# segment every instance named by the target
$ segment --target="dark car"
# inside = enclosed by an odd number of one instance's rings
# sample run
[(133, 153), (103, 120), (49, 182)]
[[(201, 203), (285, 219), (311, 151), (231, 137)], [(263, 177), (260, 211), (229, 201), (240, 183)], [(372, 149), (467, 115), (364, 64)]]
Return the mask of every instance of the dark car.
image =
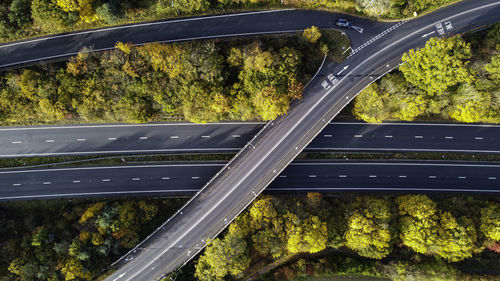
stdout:
[(336, 23), (337, 26), (349, 28), (352, 26), (352, 23), (345, 19), (338, 19)]

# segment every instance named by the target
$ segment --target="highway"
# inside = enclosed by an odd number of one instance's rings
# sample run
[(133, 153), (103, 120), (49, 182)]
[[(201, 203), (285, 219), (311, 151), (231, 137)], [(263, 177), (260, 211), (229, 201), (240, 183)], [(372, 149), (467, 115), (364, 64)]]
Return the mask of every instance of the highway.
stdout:
[[(273, 182), (266, 190), (270, 192), (306, 192), (310, 191), (329, 192), (369, 191), (436, 192), (479, 192), (496, 194), (500, 193), (500, 164), (476, 163), (456, 163), (433, 161), (419, 162), (306, 161), (308, 162), (292, 162)], [(224, 163), (179, 163), (171, 164), (93, 167), (67, 167), (69, 168), (0, 171), (1, 180), (0, 187), (0, 201), (15, 200), (89, 197), (120, 195), (153, 195), (157, 196), (192, 195), (196, 192), (219, 170), (223, 167)]]
[[(182, 123), (170, 123), (131, 125), (121, 124), (35, 127), (0, 128), (0, 157), (56, 156), (65, 155), (87, 155), (108, 154), (222, 152), (237, 152), (266, 124), (261, 122), (237, 122), (235, 123), (216, 123), (204, 124)], [(494, 153), (500, 153), (500, 125), (480, 125), (421, 123), (394, 123), (372, 124), (357, 122), (340, 122), (336, 121), (331, 123), (306, 147), (305, 151), (323, 151), (327, 150), (338, 151), (416, 151)]]
[[(465, 0), (412, 20), (380, 25), (376, 24), (358, 25), (365, 28), (362, 34), (371, 38), (359, 45), (352, 39), (353, 49), (349, 58), (339, 65), (328, 63), (324, 64), (318, 75), (305, 90), (302, 100), (293, 104), (287, 115), (269, 123), (180, 210), (153, 233), (139, 246), (142, 250), (133, 250), (117, 265), (118, 269), (106, 279), (111, 281), (136, 280), (157, 280), (163, 275), (183, 265), (205, 247), (206, 240), (215, 237), (269, 185), (288, 165), (361, 90), (371, 83), (399, 65), (402, 54), (412, 48), (423, 46), (431, 36), (447, 36), (466, 31), (481, 25), (496, 22), (500, 17), (500, 2), (492, 0)], [(357, 31), (351, 30), (346, 34), (351, 38), (357, 38)], [(450, 26), (440, 35), (437, 25)]]

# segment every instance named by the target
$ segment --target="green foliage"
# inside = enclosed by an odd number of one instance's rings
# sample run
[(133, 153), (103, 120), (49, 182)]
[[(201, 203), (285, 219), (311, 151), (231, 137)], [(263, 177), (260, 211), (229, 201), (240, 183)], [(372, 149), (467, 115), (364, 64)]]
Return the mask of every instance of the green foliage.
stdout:
[(311, 43), (316, 43), (321, 37), (321, 33), (318, 27), (314, 26), (311, 26), (311, 27), (304, 30), (302, 34), (303, 37)]
[(207, 0), (158, 0), (156, 5), (156, 12), (161, 15), (170, 14), (188, 14), (196, 12), (202, 12), (207, 10), (211, 3)]
[(201, 281), (223, 280), (224, 277), (229, 274), (235, 277), (249, 267), (250, 261), (248, 254), (248, 247), (246, 241), (239, 234), (230, 232), (222, 239), (217, 238), (210, 242), (204, 253), (198, 260), (196, 268), (195, 276)]
[(461, 82), (468, 82), (472, 81), (472, 77), (466, 67), (467, 61), (471, 56), (470, 44), (465, 43), (458, 35), (450, 38), (444, 39), (431, 38), (422, 49), (416, 51), (412, 49), (402, 57), (403, 64), (400, 69), (408, 82), (425, 91), (430, 95), (441, 93), (449, 87)]
[(64, 200), (55, 200), (2, 204), (0, 208), (0, 222), (6, 231), (2, 230), (2, 247), (0, 251), (0, 271), (4, 280), (92, 280), (99, 276), (103, 268), (124, 253), (126, 249), (133, 247), (159, 223), (165, 217), (158, 216), (161, 211), (167, 215), (174, 212), (181, 202), (173, 200), (163, 202), (159, 200), (151, 201), (109, 201), (91, 202), (78, 200), (71, 202)]
[(77, 18), (76, 14), (72, 13), (66, 13), (60, 8), (51, 1), (49, 0), (31, 0), (31, 6), (32, 16), (35, 25), (41, 29), (46, 32), (52, 33), (61, 32), (65, 30), (69, 27), (76, 22)]
[(389, 108), (385, 104), (387, 97), (384, 97), (380, 92), (378, 88), (377, 84), (372, 84), (360, 93), (356, 98), (354, 102), (353, 114), (359, 119), (361, 119), (371, 123), (380, 123), (389, 117), (390, 113)]
[(487, 206), (481, 209), (481, 217), (480, 222), (481, 220), (480, 228), (481, 232), (489, 239), (495, 241), (500, 241), (500, 204), (495, 202), (488, 202)]
[(396, 201), (399, 206), (400, 216), (401, 232), (400, 236), (403, 243), (410, 248), (419, 253), (426, 254), (435, 254), (450, 261), (459, 261), (472, 256), (475, 249), (475, 244), (477, 239), (476, 234), (475, 227), (470, 220), (464, 217), (457, 220), (448, 212), (442, 212), (436, 208), (436, 204), (425, 195), (406, 195), (397, 198)]
[(291, 100), (301, 98), (303, 88), (299, 75), (300, 62), (302, 55), (300, 51), (287, 47), (279, 48), (278, 52), (263, 49), (258, 42), (251, 44), (229, 48), (229, 57), (225, 58), (226, 51), (213, 41), (166, 45), (157, 43), (139, 47), (120, 42), (116, 43), (116, 50), (106, 52), (102, 54), (90, 53), (85, 50), (69, 61), (65, 67), (58, 65), (43, 71), (33, 67), (22, 72), (14, 71), (6, 75), (5, 80), (0, 83), (0, 122), (54, 122), (59, 120), (80, 118), (90, 122), (126, 122), (139, 123), (159, 120), (165, 117), (185, 118), (190, 121), (202, 123), (217, 121), (224, 119), (254, 119), (271, 120), (287, 111)]
[(290, 231), (288, 241), (287, 248), (290, 253), (297, 253), (304, 252), (315, 253), (324, 250), (326, 247), (328, 235), (326, 223), (322, 221), (317, 216), (313, 216), (303, 221), (300, 225), (294, 225)]
[(362, 256), (376, 259), (380, 259), (388, 255), (391, 249), (390, 244), (391, 236), (389, 228), (389, 224), (391, 217), (389, 202), (387, 200), (366, 197), (359, 198), (351, 205), (352, 212), (349, 216), (346, 234), (346, 246), (356, 251)]
[(384, 274), (392, 280), (397, 281), (422, 280), (437, 281), (456, 281), (460, 275), (458, 270), (451, 265), (441, 260), (437, 260), (432, 262), (417, 263), (397, 261), (399, 262), (392, 262), (383, 266)]
[[(499, 55), (495, 52), (496, 44), (490, 43), (499, 38), (499, 26), (495, 26), (477, 36), (467, 37), (471, 44), (465, 42), (457, 37), (446, 39), (431, 39), (423, 49), (405, 54), (405, 63), (400, 68), (401, 72), (394, 72), (383, 77), (380, 81), (362, 91), (354, 101), (353, 114), (359, 119), (374, 123), (379, 123), (388, 119), (396, 119), (408, 121), (424, 116), (443, 118), (450, 118), (460, 122), (472, 123), (477, 122), (500, 123), (500, 72), (499, 68), (500, 62)], [(474, 55), (471, 59), (471, 45), (473, 46)]]

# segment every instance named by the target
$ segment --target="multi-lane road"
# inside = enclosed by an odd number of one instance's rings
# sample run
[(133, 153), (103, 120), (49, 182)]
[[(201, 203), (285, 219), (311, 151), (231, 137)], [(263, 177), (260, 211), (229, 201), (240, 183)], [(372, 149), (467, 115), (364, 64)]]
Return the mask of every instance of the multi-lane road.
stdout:
[[(171, 218), (149, 237), (140, 247), (148, 250), (128, 253), (128, 259), (107, 280), (119, 281), (126, 280), (152, 280), (181, 266), (199, 252), (205, 245), (207, 238), (212, 238), (218, 234), (268, 186), (286, 167), (362, 89), (398, 65), (402, 54), (412, 48), (423, 46), (431, 36), (446, 36), (469, 30), (479, 25), (494, 23), (500, 18), (500, 3), (496, 0), (465, 0), (416, 19), (390, 24), (366, 24), (363, 34), (370, 38), (361, 44), (353, 43), (353, 52), (343, 63), (336, 65), (325, 64), (306, 90), (301, 101), (293, 105), (287, 115), (271, 122), (196, 194), (178, 213)], [(356, 31), (350, 29), (349, 38), (356, 38)], [(439, 26), (447, 26), (441, 30)]]
[[(0, 157), (116, 154), (153, 153), (232, 152), (239, 151), (265, 124), (257, 122), (240, 122), (238, 123), (213, 123), (209, 124), (173, 123), (130, 125), (123, 124), (39, 127), (0, 128)], [(327, 125), (325, 129), (307, 146), (305, 150), (384, 151), (428, 151), (500, 153), (500, 125), (480, 125), (421, 123), (394, 123), (372, 124), (357, 122), (335, 122)]]
[[(266, 190), (273, 192), (297, 192), (318, 191), (322, 192), (369, 191), (472, 192), (499, 193), (500, 177), (500, 165), (483, 163), (446, 163), (437, 161), (423, 162), (407, 162), (310, 161), (306, 162), (294, 162), (285, 169)], [(170, 164), (94, 167), (80, 167), (8, 171), (0, 171), (0, 200), (18, 200), (120, 195), (153, 195), (158, 196), (191, 195), (198, 191), (215, 173), (223, 167), (225, 163), (199, 163), (183, 164)]]

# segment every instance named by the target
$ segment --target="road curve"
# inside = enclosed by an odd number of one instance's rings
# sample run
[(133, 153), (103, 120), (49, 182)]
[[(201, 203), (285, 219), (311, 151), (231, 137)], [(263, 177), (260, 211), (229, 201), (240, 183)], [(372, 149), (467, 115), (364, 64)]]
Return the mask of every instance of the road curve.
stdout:
[(500, 2), (492, 0), (465, 0), (410, 21), (395, 23), (389, 28), (376, 27), (368, 33), (373, 37), (359, 46), (355, 45), (350, 57), (340, 65), (326, 64), (305, 91), (303, 99), (293, 105), (287, 115), (269, 123), (233, 160), (218, 173), (175, 215), (150, 236), (141, 247), (149, 250), (138, 253), (130, 252), (128, 262), (121, 263), (117, 271), (106, 279), (115, 281), (152, 280), (181, 266), (204, 247), (207, 238), (212, 238), (219, 233), (267, 187), (285, 168), (341, 110), (350, 101), (365, 87), (398, 65), (402, 54), (412, 48), (423, 46), (430, 37), (439, 35), (435, 25), (442, 24), (452, 27), (438, 36), (448, 36), (458, 32), (463, 32), (482, 24), (495, 23), (500, 17)]
[[(79, 155), (157, 153), (237, 152), (266, 124), (262, 122), (236, 122), (234, 123), (216, 123), (204, 124), (182, 123), (168, 123), (133, 125), (120, 124), (7, 128), (0, 128), (0, 157), (58, 156), (63, 155)], [(356, 122), (332, 122), (306, 147), (306, 151), (415, 151), (448, 152), (500, 153), (500, 125), (480, 125), (425, 123), (393, 123), (371, 124)]]
[[(243, 13), (168, 20), (119, 26), (50, 36), (8, 43), (0, 44), (0, 69), (23, 65), (37, 62), (65, 58), (75, 55), (85, 47), (90, 47), (94, 51), (100, 51), (113, 49), (117, 41), (130, 42), (139, 45), (155, 42), (172, 42), (251, 35), (282, 33), (287, 33), (299, 31), (314, 25), (320, 28), (334, 28), (336, 19), (342, 15), (320, 11), (288, 9), (290, 10), (282, 10), (264, 11)], [(355, 42), (362, 42), (363, 38), (370, 35), (372, 30), (389, 25), (385, 23), (378, 23), (360, 18), (349, 16), (350, 19), (356, 19), (356, 24), (365, 26), (364, 34), (354, 38)], [(346, 30), (347, 34), (357, 32), (353, 30)]]
[[(447, 162), (434, 161), (418, 162), (331, 161), (302, 161), (291, 163), (273, 182), (266, 190), (270, 192), (303, 192), (312, 191), (329, 192), (364, 191), (443, 192), (465, 192), (500, 193), (500, 164)], [(89, 167), (74, 167), (51, 169), (0, 171), (1, 180), (0, 187), (0, 201), (63, 198), (135, 195), (154, 195), (158, 196), (191, 195), (198, 191), (225, 163), (178, 163), (171, 164)]]

